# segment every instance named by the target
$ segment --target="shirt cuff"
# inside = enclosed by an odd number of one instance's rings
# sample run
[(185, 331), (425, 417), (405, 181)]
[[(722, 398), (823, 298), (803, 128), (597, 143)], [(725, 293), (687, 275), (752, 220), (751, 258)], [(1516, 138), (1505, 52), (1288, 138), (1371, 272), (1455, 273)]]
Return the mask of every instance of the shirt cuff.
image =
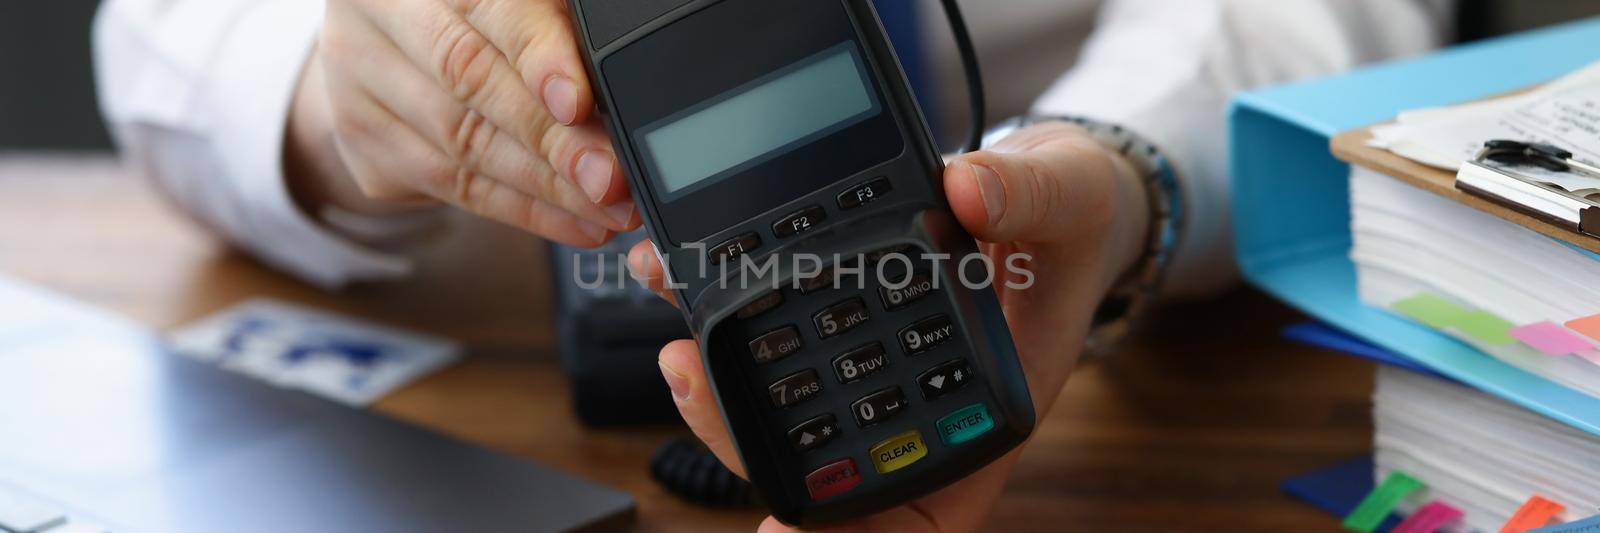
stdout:
[(311, 0), (278, 0), (261, 2), (243, 13), (221, 44), (204, 92), (213, 116), (211, 127), (213, 145), (226, 173), (236, 181), (237, 190), (247, 200), (239, 203), (242, 234), (240, 244), (274, 267), (290, 271), (323, 288), (339, 288), (353, 281), (398, 279), (409, 275), (412, 269), (408, 259), (367, 249), (332, 232), (299, 208), (291, 198), (284, 175), (283, 154), (288, 118), (296, 90), (322, 21), (323, 2)]

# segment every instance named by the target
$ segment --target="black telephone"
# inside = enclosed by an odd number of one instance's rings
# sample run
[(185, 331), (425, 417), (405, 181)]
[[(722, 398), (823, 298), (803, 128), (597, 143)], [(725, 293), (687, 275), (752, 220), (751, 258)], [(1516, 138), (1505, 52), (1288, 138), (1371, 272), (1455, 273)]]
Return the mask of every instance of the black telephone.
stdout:
[(977, 255), (975, 240), (957, 224), (941, 192), (943, 162), (870, 0), (570, 0), (601, 110), (691, 331), (700, 342), (706, 369), (750, 479), (777, 519), (807, 528), (847, 520), (906, 503), (970, 474), (1024, 442), (1035, 422), (1034, 406), (993, 288), (971, 284), (991, 280), (993, 263), (962, 260)]
[(556, 244), (549, 247), (556, 299), (555, 318), (563, 367), (570, 383), (574, 411), (584, 424), (595, 427), (680, 424), (681, 420), (655, 360), (665, 343), (690, 336), (680, 313), (669, 304), (628, 277), (625, 256), (632, 246), (646, 238), (644, 230), (622, 234), (598, 249), (583, 249)]

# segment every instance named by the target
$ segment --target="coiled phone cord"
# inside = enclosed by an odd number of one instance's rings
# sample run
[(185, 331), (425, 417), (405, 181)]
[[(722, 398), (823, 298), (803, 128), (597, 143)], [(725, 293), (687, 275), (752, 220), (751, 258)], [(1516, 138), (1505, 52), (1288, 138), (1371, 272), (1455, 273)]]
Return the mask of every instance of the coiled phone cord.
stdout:
[[(748, 481), (738, 477), (721, 464), (715, 456), (698, 443), (688, 438), (679, 438), (670, 441), (658, 449), (651, 461), (650, 468), (652, 476), (665, 490), (690, 502), (710, 507), (748, 507), (758, 504), (759, 500)], [(978, 57), (961, 10), (956, 0), (940, 0), (952, 30), (965, 73), (968, 90), (971, 123), (963, 151), (970, 152), (981, 149), (986, 125), (986, 97)]]

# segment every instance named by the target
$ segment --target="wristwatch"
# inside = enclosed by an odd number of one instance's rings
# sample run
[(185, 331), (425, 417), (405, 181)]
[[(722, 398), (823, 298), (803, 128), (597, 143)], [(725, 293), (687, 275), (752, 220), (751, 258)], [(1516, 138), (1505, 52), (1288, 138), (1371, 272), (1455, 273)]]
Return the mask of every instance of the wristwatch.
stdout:
[(1019, 129), (1039, 123), (1056, 121), (1072, 123), (1084, 128), (1096, 140), (1106, 147), (1123, 155), (1140, 174), (1146, 190), (1152, 220), (1142, 256), (1132, 269), (1115, 285), (1097, 309), (1085, 348), (1089, 354), (1102, 354), (1127, 336), (1158, 295), (1167, 272), (1180, 244), (1186, 217), (1182, 194), (1177, 173), (1158, 146), (1132, 131), (1119, 125), (1073, 116), (1030, 115), (1009, 119), (986, 133), (984, 146), (990, 146)]

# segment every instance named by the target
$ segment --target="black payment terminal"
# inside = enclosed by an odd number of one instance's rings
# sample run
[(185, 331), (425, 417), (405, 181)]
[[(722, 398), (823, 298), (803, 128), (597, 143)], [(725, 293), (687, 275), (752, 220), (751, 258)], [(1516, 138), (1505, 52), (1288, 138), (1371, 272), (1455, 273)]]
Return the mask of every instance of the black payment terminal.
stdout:
[(776, 518), (794, 526), (821, 526), (886, 510), (930, 493), (983, 467), (1025, 441), (1036, 419), (1018, 356), (990, 281), (997, 266), (977, 255), (975, 240), (957, 224), (942, 193), (943, 162), (871, 0), (570, 0), (601, 110), (691, 331), (700, 342), (706, 370), (749, 478)]

